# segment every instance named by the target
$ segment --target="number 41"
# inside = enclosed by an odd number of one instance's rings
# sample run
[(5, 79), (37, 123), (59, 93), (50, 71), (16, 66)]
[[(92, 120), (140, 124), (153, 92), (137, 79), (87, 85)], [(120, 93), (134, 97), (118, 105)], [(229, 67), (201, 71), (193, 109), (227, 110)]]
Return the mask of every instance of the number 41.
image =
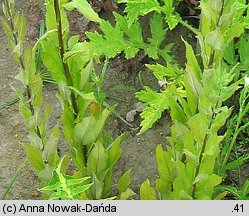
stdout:
[(243, 204), (238, 205), (240, 204), (236, 204), (233, 211), (232, 212), (236, 211), (237, 212), (243, 212), (244, 208), (243, 210)]

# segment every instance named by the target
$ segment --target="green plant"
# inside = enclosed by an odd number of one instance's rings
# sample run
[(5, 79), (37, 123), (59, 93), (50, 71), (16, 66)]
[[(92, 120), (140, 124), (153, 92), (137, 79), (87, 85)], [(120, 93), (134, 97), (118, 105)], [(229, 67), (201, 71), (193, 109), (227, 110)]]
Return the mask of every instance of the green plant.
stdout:
[[(248, 34), (244, 33), (236, 42), (232, 41), (224, 57), (227, 63), (231, 65), (238, 61), (241, 62), (239, 66), (241, 71), (244, 78), (243, 86), (237, 94), (239, 97), (238, 102), (235, 106), (235, 111), (233, 115), (229, 120), (227, 126), (227, 131), (225, 140), (224, 144), (221, 149), (221, 154), (218, 161), (217, 172), (226, 177), (229, 170), (234, 170), (238, 169), (239, 179), (237, 184), (242, 185), (242, 183), (240, 167), (244, 165), (248, 160), (248, 153), (239, 153), (237, 149), (241, 148), (246, 151), (248, 141), (246, 137), (247, 137), (248, 133), (248, 124), (247, 120), (248, 116), (248, 92), (247, 81), (248, 71), (249, 67), (248, 66), (247, 55), (249, 46), (248, 39)], [(242, 141), (237, 141), (240, 136), (244, 137)]]
[(61, 168), (62, 166), (63, 161), (65, 157), (60, 160), (60, 161), (58, 165), (54, 170), (52, 174), (52, 177), (48, 185), (40, 189), (41, 191), (45, 192), (49, 191), (53, 192), (49, 197), (50, 200), (59, 200), (57, 199), (64, 200), (78, 200), (82, 197), (79, 195), (89, 189), (93, 184), (93, 183), (86, 184), (82, 184), (86, 181), (90, 179), (90, 177), (88, 177), (80, 178), (76, 179), (71, 176), (64, 175)]
[[(114, 57), (122, 52), (125, 53), (126, 58), (132, 58), (137, 54), (139, 50), (143, 50), (144, 54), (153, 59), (156, 60), (162, 59), (166, 65), (159, 64), (151, 65), (146, 65), (155, 75), (160, 81), (171, 82), (176, 82), (179, 87), (178, 91), (181, 91), (183, 70), (178, 65), (175, 61), (172, 55), (169, 54), (173, 44), (164, 45), (167, 31), (164, 21), (167, 23), (170, 30), (176, 27), (179, 22), (192, 31), (193, 33), (198, 34), (198, 30), (182, 20), (179, 14), (175, 10), (175, 5), (177, 5), (178, 1), (165, 1), (151, 0), (139, 1), (127, 0), (125, 1), (118, 1), (127, 4), (125, 11), (126, 15), (122, 16), (114, 12), (115, 22), (116, 20), (115, 26), (113, 26), (107, 21), (100, 22), (100, 28), (103, 34), (102, 35), (96, 32), (93, 33), (89, 32), (86, 34), (90, 41), (90, 44), (94, 51), (98, 55), (103, 55), (108, 59)], [(168, 108), (168, 105), (164, 103), (164, 97), (159, 93), (154, 93), (149, 87), (145, 87), (145, 90), (141, 92), (140, 99), (148, 105), (145, 109), (141, 116), (143, 120), (141, 125), (142, 127), (140, 133), (144, 132), (148, 129), (160, 118), (162, 113)], [(139, 17), (146, 15), (150, 13), (153, 15), (150, 21), (150, 38), (143, 38), (142, 29), (140, 24)], [(149, 100), (141, 95), (146, 92), (151, 95)], [(164, 72), (165, 69), (168, 72)]]
[[(159, 176), (154, 188), (147, 179), (140, 187), (140, 199), (221, 199), (229, 192), (237, 199), (246, 199), (248, 195), (248, 180), (243, 183), (242, 188), (229, 185), (219, 185), (226, 177), (228, 170), (239, 169), (249, 158), (248, 154), (240, 155), (236, 150), (238, 135), (247, 129), (248, 103), (248, 66), (247, 54), (249, 41), (246, 31), (249, 27), (249, 7), (245, 0), (218, 0), (214, 3), (206, 0), (200, 1), (201, 16), (199, 30), (193, 27), (181, 19), (174, 7), (179, 1), (167, 0), (126, 0), (125, 16), (115, 13), (115, 25), (100, 18), (93, 10), (87, 0), (46, 0), (46, 22), (47, 32), (43, 34), (33, 48), (24, 50), (23, 45), (25, 20), (23, 15), (15, 14), (13, 0), (4, 0), (4, 13), (8, 20), (2, 20), (13, 51), (14, 58), (21, 67), (21, 71), (17, 78), (25, 85), (26, 93), (17, 90), (20, 100), (19, 108), (29, 132), (29, 144), (24, 145), (27, 157), (40, 179), (44, 196), (53, 199), (109, 199), (113, 183), (113, 170), (122, 152), (119, 144), (128, 134), (123, 134), (114, 141), (102, 132), (109, 115), (115, 110), (105, 101), (106, 96), (102, 89), (107, 69), (108, 60), (123, 52), (127, 58), (134, 58), (140, 50), (157, 62), (146, 65), (160, 82), (165, 83), (160, 91), (156, 92), (148, 86), (136, 94), (137, 98), (147, 105), (141, 115), (142, 119), (140, 134), (152, 127), (165, 110), (169, 110), (172, 121), (171, 135), (167, 137), (169, 146), (158, 145), (156, 149)], [(61, 160), (57, 152), (57, 145), (59, 137), (59, 127), (55, 126), (48, 138), (46, 126), (51, 111), (49, 105), (43, 108), (42, 83), (41, 73), (37, 73), (42, 62), (51, 74), (54, 83), (58, 85), (58, 97), (63, 108), (61, 117), (64, 135), (69, 144), (69, 153), (77, 170), (70, 177), (65, 174), (67, 168), (69, 156), (64, 156)], [(187, 63), (185, 68), (180, 67), (170, 53), (173, 44), (164, 45), (167, 31), (166, 24), (170, 30), (176, 27), (179, 23), (191, 30), (197, 39), (197, 51), (182, 37), (185, 46)], [(90, 41), (79, 42), (79, 35), (70, 36), (66, 10), (78, 9), (88, 20), (99, 23), (102, 34), (95, 32), (85, 33)], [(135, 193), (129, 188), (131, 169), (119, 178), (117, 185), (118, 194), (111, 199), (128, 199)], [(150, 36), (145, 39), (140, 23), (140, 17), (151, 13)], [(233, 109), (227, 102), (238, 89), (240, 91), (239, 110), (229, 119)], [(93, 69), (102, 54), (106, 58), (102, 71), (98, 72)], [(240, 89), (243, 76), (245, 81), (244, 88)], [(235, 160), (231, 161), (232, 155)]]
[[(163, 91), (170, 110), (173, 123), (171, 130), (171, 134), (168, 138), (170, 145), (166, 147), (166, 151), (159, 145), (156, 152), (157, 157), (159, 174), (160, 176), (156, 183), (156, 188), (160, 195), (160, 199), (212, 199), (214, 187), (221, 183), (221, 178), (214, 173), (214, 168), (216, 159), (219, 153), (219, 145), (223, 138), (223, 136), (218, 135), (218, 131), (225, 122), (232, 111), (225, 106), (222, 106), (222, 102), (229, 98), (237, 88), (237, 84), (231, 84), (231, 76), (234, 72), (227, 73), (225, 69), (220, 66), (217, 68), (205, 70), (201, 73), (201, 70), (198, 65), (191, 46), (186, 43), (186, 52), (187, 62), (184, 83), (185, 94), (179, 94), (173, 84)], [(146, 193), (142, 190), (141, 193)]]
[[(160, 199), (213, 199), (214, 189), (222, 181), (221, 177), (215, 174), (215, 163), (219, 154), (220, 144), (224, 137), (218, 135), (218, 131), (226, 121), (232, 110), (221, 104), (232, 96), (238, 87), (240, 81), (234, 81), (234, 77), (239, 71), (236, 64), (229, 67), (223, 63), (224, 54), (228, 46), (235, 37), (239, 37), (247, 24), (244, 18), (243, 13), (247, 8), (244, 1), (220, 1), (215, 6), (211, 2), (203, 1), (200, 2), (201, 13), (200, 30), (195, 30), (200, 48), (201, 61), (199, 64), (190, 45), (185, 41), (187, 62), (183, 78), (183, 82), (172, 82), (168, 79), (164, 80), (167, 85), (165, 90), (158, 94), (152, 92), (150, 89), (137, 93), (137, 97), (148, 104), (150, 109), (158, 112), (166, 109), (170, 109), (173, 125), (171, 128), (171, 136), (167, 138), (171, 145), (166, 147), (166, 151), (159, 145), (156, 152), (160, 177), (156, 183), (156, 188)], [(156, 199), (156, 192), (150, 186), (149, 182), (147, 181), (142, 185), (140, 194), (143, 199)], [(163, 78), (172, 75), (171, 71), (158, 66), (152, 72), (158, 77)], [(146, 119), (149, 113), (147, 109), (141, 116)], [(143, 124), (142, 133), (147, 129)], [(226, 17), (233, 17), (233, 19), (226, 19)], [(240, 31), (235, 30), (240, 26)], [(152, 124), (147, 124), (149, 129)], [(156, 99), (160, 98), (160, 102)]]
[(231, 195), (237, 200), (248, 200), (249, 196), (249, 180), (247, 179), (241, 187), (237, 187), (230, 185), (222, 185), (218, 188), (222, 191), (227, 191), (225, 192)]
[(59, 130), (58, 125), (54, 127), (49, 138), (47, 138), (47, 123), (51, 110), (50, 106), (48, 104), (43, 111), (42, 79), (39, 73), (37, 73), (36, 62), (36, 49), (32, 49), (28, 48), (24, 51), (23, 43), (25, 36), (25, 19), (23, 14), (16, 13), (14, 9), (14, 0), (9, 1), (4, 1), (4, 13), (8, 21), (2, 20), (5, 28), (6, 34), (8, 37), (10, 46), (13, 51), (13, 57), (20, 67), (20, 72), (16, 77), (23, 85), (26, 90), (25, 95), (21, 90), (16, 90), (20, 100), (19, 105), (19, 109), (29, 133), (28, 137), (29, 139), (29, 143), (23, 145), (26, 154), (29, 162), (35, 170), (40, 180), (42, 185), (46, 184), (49, 180), (51, 176), (53, 168), (55, 167), (59, 159), (57, 151), (57, 144), (59, 137)]
[(116, 21), (114, 28), (109, 21), (102, 20), (100, 24), (100, 28), (104, 34), (102, 35), (96, 32), (87, 32), (86, 35), (90, 40), (90, 44), (94, 52), (98, 55), (104, 55), (108, 59), (114, 57), (122, 52), (126, 53), (125, 54), (126, 58), (133, 58), (137, 54), (139, 50), (143, 50), (145, 54), (154, 59), (158, 59), (160, 55), (162, 57), (167, 61), (169, 61), (173, 58), (167, 54), (172, 46), (172, 44), (162, 46), (167, 30), (163, 24), (163, 19), (160, 14), (156, 14), (151, 18), (150, 23), (151, 37), (147, 39), (147, 43), (143, 37), (141, 26), (139, 22), (129, 24), (127, 16), (122, 16), (119, 14), (114, 12), (114, 16)]
[[(249, 154), (244, 154), (240, 156), (237, 155), (235, 148), (236, 141), (238, 137), (241, 132), (248, 128), (249, 124), (248, 122), (243, 123), (243, 120), (248, 114), (249, 109), (248, 102), (249, 93), (248, 88), (248, 80), (247, 75), (244, 80), (244, 86), (242, 90), (240, 90), (239, 107), (239, 111), (230, 120), (227, 128), (227, 132), (224, 146), (222, 146), (222, 150), (219, 159), (218, 173), (222, 174), (220, 175), (225, 175), (227, 170), (233, 170), (244, 164), (249, 158)], [(228, 160), (231, 154), (234, 149), (235, 151), (235, 155), (236, 159), (230, 162), (228, 162)]]
[[(249, 134), (247, 130), (249, 125), (247, 119), (249, 107), (248, 104), (248, 79), (245, 75), (244, 82), (244, 86), (242, 90), (240, 90), (239, 105), (239, 110), (229, 120), (227, 128), (227, 132), (225, 137), (224, 144), (221, 148), (221, 153), (217, 161), (216, 172), (220, 174), (226, 180), (229, 176), (228, 171), (238, 172), (238, 179), (230, 185), (225, 184), (227, 183), (222, 184), (217, 190), (227, 192), (231, 196), (236, 199), (243, 200), (248, 199), (248, 179), (242, 178), (241, 171), (241, 167), (245, 165), (248, 161), (249, 155), (247, 152), (247, 147), (248, 141), (246, 138), (240, 142), (238, 141), (238, 137), (244, 133), (245, 133), (245, 136)], [(242, 152), (239, 152), (239, 147), (242, 147)]]
[[(95, 57), (92, 50), (87, 42), (78, 42), (79, 36), (72, 36), (68, 41), (69, 29), (65, 8), (71, 9), (76, 8), (91, 20), (100, 22), (98, 16), (91, 8), (88, 1), (46, 0), (46, 24), (47, 32), (43, 35), (39, 39), (32, 49), (27, 49), (23, 56), (23, 46), (25, 23), (24, 15), (14, 14), (14, 0), (6, 1), (7, 7), (5, 11), (5, 15), (10, 22), (10, 26), (4, 19), (3, 23), (10, 42), (15, 60), (20, 64), (22, 70), (17, 77), (24, 85), (27, 90), (27, 94), (17, 91), (20, 101), (19, 108), (29, 132), (29, 136), (30, 144), (25, 144), (24, 149), (27, 155), (29, 161), (35, 170), (41, 182), (41, 186), (47, 185), (44, 190), (56, 186), (58, 191), (49, 198), (97, 199), (108, 198), (111, 190), (112, 184), (113, 169), (122, 152), (120, 146), (120, 142), (128, 135), (124, 134), (113, 141), (106, 138), (102, 131), (110, 111), (103, 107), (104, 102), (101, 98), (101, 86), (103, 83), (105, 69), (101, 72), (103, 73), (99, 78), (94, 71), (93, 66)], [(59, 138), (59, 126), (54, 127), (50, 136), (47, 139), (47, 124), (51, 111), (49, 104), (43, 110), (42, 80), (40, 74), (36, 70), (41, 64), (40, 58), (47, 69), (51, 74), (53, 81), (59, 86), (59, 98), (63, 108), (62, 119), (64, 134), (69, 143), (69, 147), (70, 155), (73, 160), (74, 164), (78, 170), (70, 177), (64, 175), (67, 167), (69, 157), (66, 155), (61, 161), (57, 152), (57, 145)], [(117, 197), (120, 199), (127, 199), (135, 193), (129, 188), (130, 180), (130, 170), (119, 179), (119, 193)], [(64, 181), (74, 183), (85, 180), (85, 176), (90, 176), (95, 185), (88, 191), (82, 190), (80, 191), (65, 187), (61, 183)], [(92, 81), (91, 78), (93, 74), (98, 79)], [(54, 176), (48, 186), (50, 180), (53, 172)], [(97, 82), (97, 93), (94, 89)], [(45, 199), (49, 194), (45, 193), (44, 195)], [(75, 193), (69, 195), (73, 190)]]
[[(39, 47), (37, 52), (36, 59), (36, 69), (41, 75), (42, 81), (45, 83), (54, 83), (54, 82), (51, 77), (46, 71), (41, 69), (41, 51), (42, 53), (41, 47)], [(19, 97), (16, 97), (6, 102), (0, 106), (0, 110), (5, 109), (11, 107), (11, 106), (19, 101)], [(43, 20), (41, 20), (40, 25), (39, 38), (40, 38), (44, 35), (45, 29), (45, 25)], [(1, 21), (5, 24), (4, 25), (6, 30), (9, 28), (10, 31), (11, 29), (11, 25), (10, 25), (4, 20)], [(24, 98), (25, 97), (27, 96), (27, 92), (24, 91), (23, 94)], [(14, 19), (12, 18), (9, 17), (10, 20)], [(4, 3), (5, 4), (7, 4), (6, 0)], [(8, 14), (7, 12), (6, 10), (6, 14)], [(10, 5), (9, 7), (6, 8), (10, 8)], [(9, 16), (5, 17), (8, 18), (8, 17)]]
[[(43, 48), (42, 56), (42, 60), (44, 64), (51, 73), (53, 78), (59, 87), (59, 98), (63, 108), (62, 121), (64, 134), (69, 144), (70, 154), (76, 167), (79, 171), (74, 175), (80, 178), (87, 176), (91, 176), (94, 186), (81, 197), (85, 199), (100, 199), (109, 197), (112, 183), (113, 168), (121, 154), (120, 142), (127, 136), (122, 135), (112, 142), (106, 142), (105, 135), (101, 132), (110, 113), (109, 109), (103, 107), (103, 101), (99, 93), (104, 77), (105, 69), (102, 71), (100, 83), (97, 82), (97, 93), (94, 88), (97, 80), (91, 80), (94, 70), (93, 68), (95, 55), (88, 42), (78, 42), (79, 35), (72, 36), (68, 40), (69, 30), (68, 22), (64, 8), (70, 9), (77, 8), (87, 18), (93, 21), (101, 21), (97, 14), (93, 11), (87, 1), (81, 1), (74, 0), (69, 2), (65, 0), (57, 1), (46, 0), (46, 17), (47, 35), (42, 38), (39, 42)], [(134, 193), (130, 193), (126, 195), (126, 199)], [(95, 74), (95, 78), (99, 78)]]

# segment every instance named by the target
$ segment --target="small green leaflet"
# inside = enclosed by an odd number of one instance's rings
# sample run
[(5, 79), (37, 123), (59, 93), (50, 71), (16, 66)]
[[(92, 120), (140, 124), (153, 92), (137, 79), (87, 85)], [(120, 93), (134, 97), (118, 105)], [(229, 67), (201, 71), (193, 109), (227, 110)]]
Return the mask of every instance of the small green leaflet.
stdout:
[(223, 46), (223, 39), (221, 31), (220, 31), (218, 27), (215, 31), (211, 31), (207, 36), (205, 40), (206, 43), (214, 50), (221, 50)]
[(148, 180), (144, 181), (140, 188), (140, 200), (156, 200), (157, 196), (156, 198), (156, 193), (154, 188), (150, 186), (150, 181), (147, 179)]
[(173, 0), (168, 0), (164, 1), (165, 5), (162, 6), (161, 9), (161, 10), (166, 16), (165, 20), (168, 24), (170, 30), (174, 29), (178, 23), (181, 18), (180, 18), (178, 14), (173, 14), (175, 13), (175, 9), (173, 5)]
[(86, 33), (87, 37), (91, 40), (91, 45), (93, 49), (97, 55), (104, 55), (108, 58), (110, 58), (114, 57), (118, 54), (125, 50), (127, 45), (124, 38), (124, 34), (121, 30), (119, 26), (117, 24), (114, 28), (109, 21), (102, 21), (100, 27), (102, 31), (105, 35), (103, 36), (96, 32), (95, 33), (89, 32)]
[(129, 170), (123, 174), (119, 179), (117, 187), (118, 187), (119, 195), (119, 199), (122, 200), (126, 200), (132, 196), (135, 195), (134, 191), (129, 188), (130, 182), (131, 184), (131, 179), (130, 174), (131, 176), (131, 170)]
[(128, 24), (128, 20), (127, 16), (123, 16), (119, 14), (114, 12), (114, 16), (117, 23), (120, 27), (123, 32), (129, 37), (129, 41), (131, 41), (134, 46), (138, 48), (144, 48), (144, 43), (143, 39), (142, 30), (140, 25), (139, 22), (136, 22), (129, 27)]
[(154, 59), (157, 59), (158, 57), (158, 50), (161, 44), (164, 40), (166, 35), (167, 30), (163, 28), (163, 19), (161, 15), (156, 13), (154, 13), (154, 15), (151, 20), (150, 23), (151, 38), (147, 38), (150, 43), (145, 51), (146, 54), (148, 54), (148, 56)]
[(158, 1), (156, 0), (139, 0), (141, 1), (135, 0), (129, 0), (127, 3), (127, 8), (126, 6), (125, 12), (127, 12), (128, 20), (128, 26), (130, 27), (133, 23), (137, 21), (138, 17), (141, 15), (145, 15), (152, 11), (156, 11), (160, 13), (160, 5)]

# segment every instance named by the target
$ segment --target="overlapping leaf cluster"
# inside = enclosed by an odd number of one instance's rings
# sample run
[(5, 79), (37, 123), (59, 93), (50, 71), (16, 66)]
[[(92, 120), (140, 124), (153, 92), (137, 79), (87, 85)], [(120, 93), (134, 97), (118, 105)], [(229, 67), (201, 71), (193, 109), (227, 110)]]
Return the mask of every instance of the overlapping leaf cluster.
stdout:
[(162, 15), (158, 14), (154, 14), (150, 22), (151, 35), (147, 43), (143, 37), (142, 30), (139, 22), (135, 22), (131, 24), (129, 24), (128, 16), (122, 16), (119, 14), (114, 12), (114, 15), (116, 22), (114, 27), (109, 21), (101, 20), (100, 25), (103, 34), (99, 34), (98, 32), (91, 33), (91, 32), (85, 33), (90, 40), (91, 45), (94, 51), (98, 55), (103, 55), (109, 58), (115, 57), (118, 54), (124, 52), (127, 58), (131, 58), (135, 57), (139, 50), (144, 50), (145, 54), (151, 58), (156, 59), (160, 56), (170, 59), (168, 52), (171, 46), (172, 45), (168, 45), (163, 48), (161, 46), (164, 39), (166, 35), (167, 29), (164, 27)]
[[(162, 199), (211, 199), (213, 193), (214, 187), (220, 184), (222, 178), (213, 173), (216, 159), (219, 153), (219, 145), (224, 137), (218, 134), (218, 131), (225, 122), (232, 111), (225, 106), (221, 106), (222, 102), (231, 96), (237, 88), (237, 84), (231, 84), (231, 75), (221, 68), (205, 70), (203, 73), (198, 73), (201, 71), (191, 48), (186, 42), (187, 56), (188, 63), (186, 68), (184, 84), (186, 96), (179, 95), (172, 87), (167, 88), (167, 92), (164, 93), (171, 112), (171, 117), (174, 123), (171, 129), (171, 136), (167, 137), (170, 145), (165, 152), (160, 144), (157, 148), (157, 153), (158, 168), (160, 176), (156, 183), (156, 187), (160, 194)], [(221, 92), (226, 90), (227, 94)], [(147, 186), (143, 188), (149, 188), (148, 182)], [(145, 193), (143, 190), (141, 193)]]
[(165, 20), (168, 24), (170, 29), (172, 29), (178, 24), (179, 20), (179, 15), (176, 13), (175, 8), (175, 4), (179, 1), (171, 0), (163, 0), (163, 3), (159, 3), (161, 2), (157, 0), (129, 0), (123, 1), (121, 0), (117, 2), (126, 2), (127, 4), (125, 11), (127, 13), (128, 21), (129, 26), (130, 26), (137, 21), (139, 16), (144, 16), (149, 13), (153, 11), (157, 13), (162, 13), (166, 15)]
[[(223, 102), (230, 98), (238, 88), (239, 83), (242, 81), (238, 79), (239, 68), (237, 62), (229, 59), (227, 52), (232, 50), (229, 44), (233, 42), (233, 39), (240, 36), (247, 25), (246, 18), (242, 14), (247, 8), (245, 1), (217, 1), (216, 5), (208, 2), (201, 1), (200, 8), (202, 9), (201, 26), (200, 30), (195, 30), (200, 47), (201, 60), (203, 68), (200, 67), (192, 48), (187, 42), (185, 42), (187, 63), (183, 76), (182, 83), (167, 85), (165, 90), (160, 93), (153, 92), (148, 88), (144, 91), (137, 93), (137, 97), (148, 104), (150, 109), (157, 104), (161, 104), (162, 109), (166, 108), (170, 110), (172, 120), (171, 135), (167, 138), (170, 143), (165, 152), (160, 144), (157, 148), (157, 153), (158, 168), (160, 176), (156, 183), (156, 191), (151, 187), (149, 180), (143, 183), (140, 194), (143, 199), (157, 199), (156, 192), (159, 192), (161, 199), (214, 199), (213, 195), (215, 187), (221, 183), (223, 176), (217, 176), (217, 160), (220, 156), (221, 142), (225, 136), (218, 135), (218, 131), (224, 124), (231, 113), (232, 109), (223, 105)], [(158, 80), (163, 78), (157, 74), (168, 74), (167, 70), (161, 66), (156, 68), (154, 72)], [(151, 127), (150, 122), (143, 121), (141, 133), (145, 131), (146, 127)], [(151, 114), (147, 108), (141, 116), (147, 117), (147, 113)], [(231, 65), (224, 64), (223, 58), (227, 59)], [(239, 26), (240, 31), (235, 30)], [(180, 92), (179, 86), (183, 87)]]

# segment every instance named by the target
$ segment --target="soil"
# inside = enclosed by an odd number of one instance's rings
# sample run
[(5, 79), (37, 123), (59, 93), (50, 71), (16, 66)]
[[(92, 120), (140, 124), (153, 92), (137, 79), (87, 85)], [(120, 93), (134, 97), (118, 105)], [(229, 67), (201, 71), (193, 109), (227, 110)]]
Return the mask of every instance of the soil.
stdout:
[[(130, 132), (130, 137), (123, 142), (121, 146), (123, 151), (122, 156), (117, 165), (115, 175), (115, 179), (129, 169), (132, 169), (132, 181), (131, 188), (139, 195), (139, 187), (144, 180), (149, 179), (153, 183), (158, 175), (155, 154), (155, 149), (158, 144), (167, 145), (165, 137), (169, 135), (171, 123), (169, 116), (166, 112), (161, 119), (156, 123), (154, 127), (143, 134), (138, 136), (137, 134), (141, 120), (138, 114), (130, 127), (112, 114), (107, 124), (106, 131), (115, 138), (123, 132)], [(124, 118), (128, 112), (134, 109), (137, 101), (134, 94), (142, 88), (138, 76), (140, 72), (144, 86), (145, 84), (156, 90), (159, 88), (155, 78), (144, 66), (145, 59), (139, 55), (136, 59), (126, 60), (121, 55), (111, 61), (105, 81), (104, 89), (107, 95), (121, 99), (124, 103), (117, 100), (109, 99), (108, 103), (113, 104), (117, 104), (117, 112)], [(21, 117), (18, 111), (18, 104), (14, 104), (9, 109), (0, 110), (0, 194), (2, 194), (8, 183), (13, 177), (20, 166), (25, 160), (25, 156), (22, 145), (27, 142), (27, 133)], [(2, 26), (0, 26), (0, 104), (12, 99), (16, 96), (14, 89), (21, 89), (20, 83), (15, 78), (18, 72), (18, 68), (16, 64), (12, 59), (11, 53), (8, 47), (8, 42)], [(8, 196), (7, 199), (40, 199), (39, 186), (35, 173), (26, 161), (25, 166), (22, 170)], [(30, 43), (34, 42), (38, 34), (39, 20), (44, 17), (44, 8), (42, 0), (19, 0), (17, 3), (17, 9), (23, 11), (27, 17), (27, 42)], [(194, 39), (188, 36), (191, 34), (182, 26), (178, 26), (174, 31), (168, 33), (167, 38), (167, 43), (176, 43), (172, 51), (181, 65), (184, 65), (185, 57), (184, 46), (180, 36), (190, 41), (193, 45)], [(51, 103), (53, 108), (53, 115), (51, 118), (51, 126), (59, 121), (60, 105), (55, 96), (56, 92), (56, 87), (52, 85), (44, 85), (44, 97), (45, 101)], [(71, 21), (74, 25), (73, 31), (83, 31), (89, 23), (82, 24), (84, 19), (82, 23)], [(62, 139), (60, 146), (61, 152), (66, 151), (67, 146), (65, 140)], [(103, 16), (109, 17), (111, 12), (106, 12)], [(71, 16), (72, 21), (78, 15)], [(0, 15), (3, 15), (0, 9)]]

